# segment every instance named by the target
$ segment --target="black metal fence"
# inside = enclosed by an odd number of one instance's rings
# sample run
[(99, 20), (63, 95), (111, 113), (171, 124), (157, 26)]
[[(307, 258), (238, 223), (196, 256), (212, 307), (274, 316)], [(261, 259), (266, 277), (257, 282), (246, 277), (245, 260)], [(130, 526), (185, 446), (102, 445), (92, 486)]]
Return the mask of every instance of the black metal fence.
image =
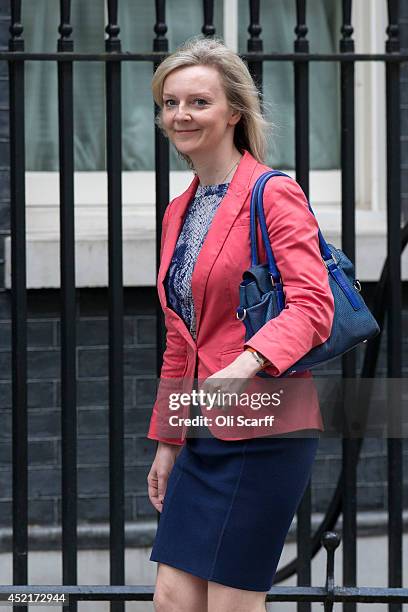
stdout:
[[(12, 381), (13, 402), (12, 423), (13, 449), (13, 585), (0, 586), (0, 593), (64, 593), (70, 596), (70, 609), (75, 611), (78, 600), (110, 600), (115, 611), (124, 610), (124, 600), (152, 600), (153, 586), (125, 586), (124, 490), (123, 283), (122, 260), (121, 62), (151, 62), (153, 70), (168, 52), (165, 0), (157, 0), (152, 53), (122, 53), (118, 20), (118, 0), (107, 0), (106, 52), (81, 54), (74, 51), (75, 33), (71, 32), (71, 0), (61, 0), (59, 36), (55, 53), (25, 53), (20, 0), (12, 0), (9, 51), (0, 53), (0, 61), (8, 62), (10, 90), (10, 161), (12, 272)], [(60, 196), (61, 345), (62, 539), (63, 586), (27, 585), (28, 522), (27, 389), (27, 297), (26, 280), (25, 171), (24, 78), (26, 61), (58, 62), (58, 89)], [(108, 188), (109, 328), (110, 586), (77, 586), (77, 505), (76, 337), (75, 284), (73, 64), (84, 61), (104, 62), (106, 71), (106, 141)], [(355, 260), (355, 63), (363, 61), (384, 63), (386, 73), (387, 177), (387, 260), (375, 293), (374, 313), (381, 323), (387, 315), (388, 347), (388, 377), (402, 377), (401, 328), (401, 269), (400, 256), (408, 238), (406, 228), (401, 232), (400, 125), (400, 63), (408, 60), (408, 55), (399, 52), (399, 1), (388, 0), (388, 24), (385, 53), (375, 54), (355, 54), (351, 19), (352, 1), (343, 0), (340, 53), (310, 54), (305, 0), (296, 2), (297, 19), (293, 53), (264, 53), (260, 20), (260, 1), (249, 1), (250, 13), (249, 35), (246, 59), (256, 82), (262, 87), (263, 65), (267, 62), (292, 62), (295, 90), (296, 178), (305, 192), (309, 193), (309, 62), (339, 62), (341, 83), (341, 149), (342, 247), (351, 259)], [(334, 602), (344, 602), (344, 610), (356, 610), (356, 602), (388, 604), (393, 612), (402, 611), (402, 602), (408, 602), (408, 589), (402, 588), (402, 439), (388, 438), (388, 588), (364, 588), (356, 586), (356, 472), (361, 440), (344, 439), (342, 471), (337, 490), (317, 531), (311, 536), (310, 486), (306, 492), (298, 512), (297, 535), (298, 558), (277, 573), (276, 583), (296, 573), (298, 586), (285, 588), (273, 586), (267, 601), (297, 601), (299, 610), (310, 611), (310, 602), (323, 602), (325, 610), (332, 610)], [(156, 174), (156, 235), (160, 237), (162, 216), (169, 199), (169, 144), (157, 130), (155, 136)], [(327, 549), (327, 577), (325, 586), (311, 588), (311, 559), (322, 545)], [(343, 516), (343, 587), (334, 585), (334, 552), (340, 540), (332, 531), (341, 512)], [(368, 347), (361, 377), (374, 377), (379, 339)], [(216, 32), (213, 24), (214, 2), (204, 0), (202, 33), (210, 37)], [(164, 344), (163, 317), (158, 307), (158, 331), (157, 372), (160, 372)], [(355, 355), (343, 357), (343, 376), (351, 378), (358, 376)], [(159, 243), (158, 239), (156, 254), (159, 263)]]

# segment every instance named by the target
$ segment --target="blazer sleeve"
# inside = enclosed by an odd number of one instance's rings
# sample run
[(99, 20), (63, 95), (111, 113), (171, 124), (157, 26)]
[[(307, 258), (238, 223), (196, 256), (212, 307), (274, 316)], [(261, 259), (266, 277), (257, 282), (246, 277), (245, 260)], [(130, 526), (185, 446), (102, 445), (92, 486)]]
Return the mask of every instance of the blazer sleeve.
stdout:
[(334, 299), (329, 285), (328, 274), (320, 253), (318, 237), (318, 225), (314, 215), (310, 212), (306, 197), (300, 186), (295, 180), (285, 177), (275, 177), (267, 182), (264, 193), (264, 209), (268, 232), (275, 260), (281, 276), (285, 298), (285, 307), (278, 316), (266, 323), (244, 344), (244, 348), (252, 347), (270, 360), (271, 364), (264, 371), (273, 376), (279, 376), (317, 345), (326, 341), (330, 334), (334, 315)]
[[(169, 378), (182, 378), (184, 371), (184, 361), (180, 361), (180, 356), (183, 352), (184, 346), (184, 342), (172, 326), (168, 316), (165, 311), (166, 343), (166, 347), (163, 356), (163, 361), (161, 369), (159, 386), (157, 396), (152, 411), (147, 438), (172, 444), (183, 445), (184, 441), (180, 438), (174, 437), (166, 437), (163, 433), (170, 432), (170, 428), (168, 424), (168, 405), (166, 387), (164, 379)], [(161, 259), (169, 221), (169, 214), (172, 202), (170, 202), (165, 211), (162, 222), (162, 226), (160, 256)]]

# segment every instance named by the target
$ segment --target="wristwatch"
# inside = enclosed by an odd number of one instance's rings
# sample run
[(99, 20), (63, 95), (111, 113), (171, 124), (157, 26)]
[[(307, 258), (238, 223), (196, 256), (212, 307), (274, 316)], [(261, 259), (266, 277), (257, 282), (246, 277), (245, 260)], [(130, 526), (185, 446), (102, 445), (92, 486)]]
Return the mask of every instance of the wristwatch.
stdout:
[(271, 362), (260, 354), (260, 353), (251, 347), (246, 347), (245, 351), (246, 350), (251, 352), (258, 363), (261, 367), (262, 368), (264, 368), (268, 366)]

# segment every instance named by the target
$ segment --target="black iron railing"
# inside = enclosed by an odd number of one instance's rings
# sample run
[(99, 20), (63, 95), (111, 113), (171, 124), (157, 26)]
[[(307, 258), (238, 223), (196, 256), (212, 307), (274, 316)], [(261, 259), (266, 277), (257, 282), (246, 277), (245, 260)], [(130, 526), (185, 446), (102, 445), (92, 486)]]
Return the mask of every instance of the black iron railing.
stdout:
[[(76, 53), (70, 18), (71, 1), (61, 0), (59, 35), (56, 53), (25, 53), (20, 0), (12, 0), (9, 51), (0, 52), (0, 61), (8, 62), (10, 89), (10, 146), (12, 285), (13, 493), (13, 586), (0, 586), (0, 594), (45, 592), (70, 595), (70, 610), (75, 610), (78, 600), (111, 600), (114, 612), (123, 611), (125, 600), (152, 600), (153, 586), (125, 586), (124, 479), (123, 301), (121, 151), (121, 62), (152, 62), (152, 71), (168, 52), (165, 0), (156, 0), (156, 22), (153, 26), (153, 52), (122, 54), (118, 21), (118, 0), (108, 0), (105, 53)], [(28, 526), (27, 521), (28, 490), (27, 423), (27, 306), (26, 281), (25, 176), (24, 73), (27, 60), (58, 62), (58, 87), (60, 190), (61, 351), (62, 467), (62, 537), (63, 587), (27, 585)], [(77, 586), (77, 489), (75, 288), (73, 64), (84, 61), (104, 62), (106, 70), (106, 137), (108, 192), (109, 303), (110, 549), (110, 586)], [(308, 196), (309, 190), (309, 62), (339, 62), (341, 69), (341, 139), (342, 247), (351, 259), (355, 260), (355, 180), (354, 71), (356, 61), (383, 62), (386, 70), (387, 180), (387, 259), (375, 298), (375, 314), (381, 322), (387, 313), (388, 334), (388, 377), (401, 378), (401, 279), (400, 254), (407, 241), (407, 230), (401, 236), (400, 133), (400, 65), (408, 56), (399, 52), (398, 0), (388, 0), (388, 23), (385, 53), (355, 54), (351, 20), (352, 0), (343, 0), (340, 53), (322, 54), (310, 53), (306, 20), (306, 0), (296, 2), (297, 19), (293, 53), (264, 53), (260, 20), (260, 1), (249, 1), (250, 17), (247, 61), (256, 82), (261, 89), (264, 62), (291, 61), (294, 69), (295, 111), (296, 178)], [(297, 573), (297, 587), (272, 587), (267, 601), (295, 601), (302, 612), (310, 611), (310, 602), (323, 602), (326, 611), (332, 610), (333, 602), (343, 602), (346, 612), (354, 611), (357, 603), (385, 603), (393, 612), (402, 611), (402, 602), (408, 602), (408, 589), (402, 588), (402, 439), (388, 438), (389, 588), (356, 588), (356, 470), (362, 441), (345, 438), (343, 442), (343, 464), (338, 486), (321, 526), (311, 538), (311, 498), (309, 485), (298, 511), (297, 535), (298, 557), (277, 573), (276, 583)], [(157, 129), (155, 136), (156, 190), (156, 235), (160, 237), (162, 216), (169, 200), (169, 152), (168, 143)], [(327, 574), (325, 587), (311, 587), (311, 559), (323, 544), (327, 551)], [(332, 532), (341, 511), (343, 515), (343, 587), (334, 585), (334, 552), (339, 543), (339, 537)], [(368, 347), (361, 376), (374, 377), (379, 344), (379, 338)], [(216, 32), (213, 23), (214, 1), (204, 1), (202, 34), (210, 36)], [(164, 343), (163, 317), (158, 304), (157, 372), (160, 372)], [(350, 378), (357, 377), (355, 354), (343, 358), (343, 375)], [(157, 239), (157, 266), (159, 262), (159, 243)]]

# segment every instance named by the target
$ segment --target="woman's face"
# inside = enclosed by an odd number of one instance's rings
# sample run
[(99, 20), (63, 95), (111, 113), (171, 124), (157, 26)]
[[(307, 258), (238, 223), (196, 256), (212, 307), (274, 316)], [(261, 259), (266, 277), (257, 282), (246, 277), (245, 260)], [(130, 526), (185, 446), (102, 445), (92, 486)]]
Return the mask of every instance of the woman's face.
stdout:
[(215, 67), (199, 65), (176, 69), (167, 76), (164, 82), (163, 95), (162, 124), (169, 138), (179, 152), (194, 158), (195, 155), (212, 154), (230, 138), (233, 143), (233, 135), (236, 124), (239, 120), (241, 115), (229, 107), (220, 76)]

